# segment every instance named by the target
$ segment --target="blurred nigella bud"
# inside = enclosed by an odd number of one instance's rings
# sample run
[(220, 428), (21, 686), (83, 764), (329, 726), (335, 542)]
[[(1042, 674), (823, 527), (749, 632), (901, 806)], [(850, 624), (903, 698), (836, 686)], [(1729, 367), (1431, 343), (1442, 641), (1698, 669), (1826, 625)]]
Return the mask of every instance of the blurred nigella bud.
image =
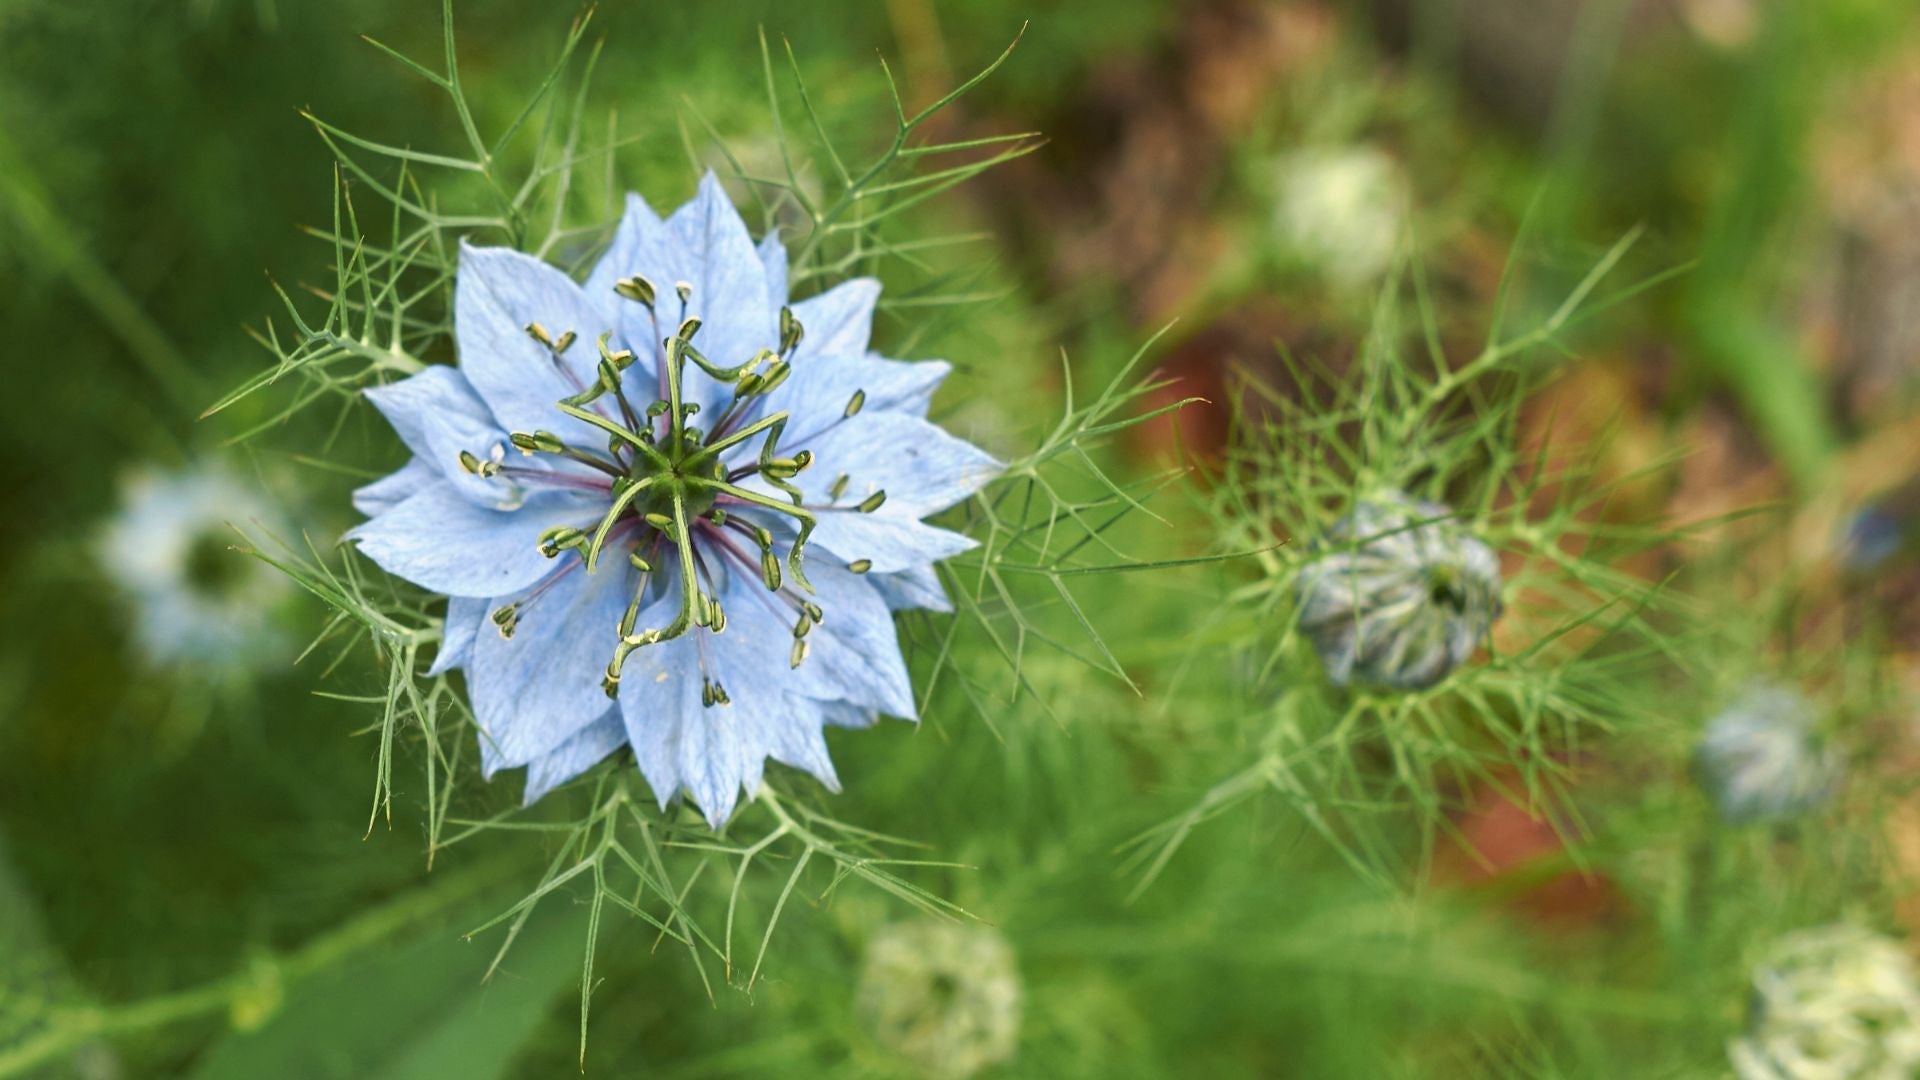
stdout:
[(1895, 941), (1855, 926), (1837, 925), (1797, 931), (1782, 938), (1753, 972), (1748, 1032), (1728, 1045), (1729, 1059), (1740, 1080), (1799, 1080), (1805, 1078), (1911, 1077), (1920, 1074), (1920, 989), (1910, 957)]
[(149, 469), (129, 476), (119, 510), (107, 524), (96, 550), (103, 569), (132, 603), (134, 641), (149, 661), (157, 665), (193, 664), (231, 670), (255, 667), (274, 656), (282, 642), (273, 625), (275, 608), (291, 594), (290, 581), (265, 563), (234, 549), (261, 529), (277, 530), (280, 515), (269, 503), (218, 463), (202, 463), (174, 472)]
[(1892, 559), (1913, 548), (1916, 540), (1915, 521), (1920, 518), (1920, 478), (1914, 478), (1880, 495), (1859, 510), (1848, 521), (1839, 542), (1839, 557), (1846, 570), (1855, 574), (1868, 574), (1878, 570)]
[(878, 1043), (909, 1061), (927, 1076), (958, 1080), (1011, 1057), (1017, 1044), (1021, 1009), (1021, 985), (1012, 950), (1000, 933), (986, 927), (929, 921), (893, 924), (880, 929), (869, 942), (857, 1000), (858, 1012)]
[(1758, 685), (1749, 688), (1710, 721), (1695, 754), (1695, 765), (1701, 784), (1713, 800), (1723, 820), (1735, 824), (1786, 818), (1802, 814), (1826, 801), (1837, 782), (1841, 768), (1838, 756), (1822, 743), (1814, 729), (1816, 711), (1806, 699), (1794, 691), (1774, 686)]
[(1367, 286), (1390, 269), (1402, 227), (1402, 216), (1408, 197), (1405, 182), (1394, 159), (1374, 147), (1362, 146), (1297, 151), (1280, 159), (1276, 166), (1277, 182), (1274, 222), (1277, 240), (1283, 253), (1325, 276), (1334, 285), (1351, 288)]
[(1868, 506), (1855, 513), (1848, 523), (1841, 544), (1841, 557), (1846, 568), (1853, 573), (1867, 573), (1877, 569), (1898, 552), (1903, 545), (1902, 523), (1879, 506)]
[(1431, 686), (1468, 659), (1484, 639), (1501, 611), (1499, 561), (1490, 547), (1452, 519), (1449, 508), (1395, 491), (1365, 499), (1330, 529), (1295, 582), (1300, 625), (1322, 657), (1330, 678), (1338, 685), (1359, 684), (1412, 690)]

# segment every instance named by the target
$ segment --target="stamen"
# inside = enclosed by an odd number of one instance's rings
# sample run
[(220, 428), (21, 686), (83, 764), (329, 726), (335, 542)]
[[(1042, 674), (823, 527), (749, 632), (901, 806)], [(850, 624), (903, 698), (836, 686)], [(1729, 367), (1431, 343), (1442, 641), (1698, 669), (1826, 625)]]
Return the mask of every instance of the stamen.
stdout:
[(872, 560), (868, 559), (859, 559), (847, 564), (847, 569), (854, 574), (859, 575), (867, 573), (872, 567)]
[(497, 462), (482, 460), (467, 450), (461, 450), (458, 455), (458, 460), (461, 467), (467, 473), (484, 478), (493, 478), (500, 470), (500, 466)]
[(519, 604), (510, 603), (493, 611), (490, 615), (490, 620), (495, 626), (503, 639), (511, 639), (517, 626), (519, 615)]
[(850, 419), (859, 413), (864, 406), (866, 398), (864, 389), (857, 389), (850, 398), (843, 412), (843, 419)]
[(795, 580), (809, 592), (813, 591), (802, 570), (802, 558), (805, 545), (817, 524), (817, 520), (811, 512), (800, 506), (781, 502), (765, 495), (739, 487), (727, 482), (697, 478), (688, 478), (689, 485), (707, 488), (734, 500), (749, 503), (779, 512), (800, 522), (800, 531), (789, 550), (788, 567)]
[(636, 274), (616, 281), (614, 291), (623, 298), (637, 302), (652, 310), (655, 300), (655, 288), (652, 282), (643, 276)]
[(886, 500), (886, 493), (883, 489), (874, 493), (856, 505), (860, 513), (872, 513), (881, 507)]
[(793, 354), (804, 335), (804, 328), (801, 323), (794, 315), (790, 307), (783, 306), (780, 313), (781, 356)]
[(577, 527), (561, 525), (552, 527), (542, 532), (538, 539), (538, 547), (542, 554), (549, 559), (557, 558), (562, 551), (580, 546), (586, 542), (585, 532)]

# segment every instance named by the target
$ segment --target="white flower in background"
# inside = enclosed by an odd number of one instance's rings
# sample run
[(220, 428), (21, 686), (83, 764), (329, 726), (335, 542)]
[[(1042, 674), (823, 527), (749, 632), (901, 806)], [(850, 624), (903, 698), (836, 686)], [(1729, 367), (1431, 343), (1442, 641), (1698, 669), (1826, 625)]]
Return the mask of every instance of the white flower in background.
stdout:
[(273, 609), (289, 592), (288, 580), (268, 566), (231, 548), (243, 541), (236, 527), (253, 533), (258, 522), (270, 528), (278, 516), (270, 505), (218, 464), (202, 464), (178, 471), (145, 470), (128, 477), (118, 514), (109, 522), (98, 548), (103, 570), (130, 597), (134, 611), (132, 639), (149, 660), (162, 665), (186, 663), (224, 667), (249, 666), (272, 655), (281, 642), (271, 623)]
[(1910, 956), (1894, 941), (1858, 927), (1839, 925), (1798, 931), (1781, 939), (1753, 974), (1748, 1034), (1728, 1044), (1729, 1059), (1741, 1080), (1846, 1080), (1850, 1078), (1905, 1078), (1920, 1075), (1920, 989)]
[(1750, 687), (1710, 721), (1694, 756), (1701, 782), (1725, 820), (1734, 824), (1794, 817), (1824, 803), (1836, 785), (1842, 768), (1839, 757), (1821, 742), (1815, 730), (1816, 710), (1801, 694), (1781, 687), (1759, 684)]
[(877, 931), (869, 945), (857, 1000), (858, 1010), (877, 1042), (911, 1062), (928, 1076), (958, 1080), (1011, 1057), (1017, 1043), (1021, 1009), (1021, 984), (1012, 950), (1002, 935), (986, 927), (936, 922), (892, 924)]
[(1325, 274), (1336, 286), (1362, 286), (1382, 276), (1392, 264), (1408, 193), (1399, 165), (1385, 153), (1369, 146), (1300, 150), (1279, 159), (1274, 222), (1278, 241), (1284, 253)]

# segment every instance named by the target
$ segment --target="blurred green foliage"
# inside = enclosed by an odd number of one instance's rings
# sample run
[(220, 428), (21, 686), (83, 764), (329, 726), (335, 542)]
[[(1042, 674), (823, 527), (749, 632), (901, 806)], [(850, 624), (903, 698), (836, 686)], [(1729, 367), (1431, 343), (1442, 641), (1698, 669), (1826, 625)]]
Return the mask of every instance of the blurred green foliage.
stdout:
[[(132, 467), (222, 454), (243, 463), (323, 548), (347, 525), (351, 470), (389, 467), (400, 453), (365, 410), (311, 409), (236, 447), (227, 441), (277, 414), (269, 399), (195, 419), (270, 359), (244, 332), (280, 315), (264, 273), (289, 290), (331, 279), (331, 249), (297, 226), (325, 229), (334, 211), (333, 158), (299, 109), (343, 130), (430, 152), (457, 152), (461, 133), (442, 95), (358, 39), (436, 56), (437, 4), (0, 0), (0, 319), (9, 341), (0, 434), (0, 1018), (0, 1074), (31, 1064), (55, 1075), (546, 1076), (579, 1069), (581, 904), (545, 905), (488, 982), (494, 939), (459, 937), (522, 895), (551, 854), (536, 835), (449, 854), (429, 872), (418, 746), (396, 768), (393, 822), (365, 829), (376, 746), (365, 707), (314, 694), (380, 695), (378, 673), (322, 653), (251, 680), (156, 668), (127, 647), (125, 605), (92, 562), (93, 540)], [(737, 146), (767, 135), (759, 31), (785, 37), (835, 130), (870, 148), (892, 125), (878, 53), (920, 104), (1025, 33), (1011, 63), (968, 100), (966, 129), (1041, 130), (1057, 142), (1014, 172), (920, 208), (910, 229), (995, 234), (955, 263), (993, 300), (932, 321), (901, 311), (879, 337), (962, 369), (939, 415), (982, 441), (1026, 446), (1060, 415), (1062, 345), (1081, 393), (1104, 384), (1170, 314), (1186, 318), (1156, 350), (1223, 414), (1230, 398), (1172, 361), (1235, 312), (1281, 309), (1252, 332), (1337, 367), (1372, 332), (1456, 342), (1538, 325), (1623, 234), (1644, 225), (1621, 279), (1660, 282), (1552, 344), (1656, 372), (1659, 390), (1609, 409), (1652, 433), (1655, 460), (1688, 452), (1703, 420), (1738, 414), (1745, 460), (1791, 474), (1774, 526), (1848, 480), (1847, 448), (1875, 434), (1832, 406), (1834, 374), (1797, 318), (1825, 208), (1813, 173), (1845, 88), (1864, 74), (1913, 63), (1916, 21), (1905, 0), (1767, 6), (1746, 44), (1714, 45), (1618, 4), (1590, 2), (1555, 81), (1511, 92), (1549, 101), (1543, 124), (1517, 123), (1476, 85), (1475, 23), (1442, 4), (1394, 52), (1396, 4), (889, 3), (604, 4), (594, 15), (595, 117), (617, 112), (616, 184), (668, 203), (690, 190), (707, 123)], [(1901, 740), (1913, 713), (1895, 672), (1908, 646), (1884, 613), (1859, 619), (1748, 534), (1712, 550), (1691, 541), (1622, 573), (1686, 586), (1693, 621), (1660, 624), (1690, 680), (1624, 689), (1619, 700), (1658, 715), (1587, 747), (1553, 814), (1568, 838), (1533, 861), (1498, 851), (1515, 819), (1479, 789), (1438, 792), (1445, 814), (1382, 826), (1391, 880), (1363, 880), (1293, 798), (1259, 798), (1195, 829), (1147, 890), (1125, 867), (1125, 844), (1193, 807), (1258, 748), (1276, 692), (1232, 661), (1278, 631), (1224, 601), (1261, 574), (1246, 563), (1087, 580), (1074, 594), (1110, 646), (1118, 679), (1035, 643), (1020, 694), (993, 685), (985, 711), (946, 695), (918, 729), (894, 722), (832, 740), (847, 794), (823, 804), (839, 819), (927, 845), (921, 884), (1001, 928), (1019, 957), (1028, 1005), (1013, 1076), (1719, 1076), (1753, 952), (1777, 932), (1846, 917), (1892, 926), (1903, 909)], [(903, 1065), (862, 1033), (852, 1005), (866, 932), (909, 911), (877, 891), (798, 891), (751, 995), (704, 979), (644, 923), (611, 922), (597, 949), (589, 1074), (902, 1076)], [(1724, 687), (1773, 666), (1818, 685), (1861, 776), (1832, 821), (1760, 833), (1719, 830), (1685, 773), (1692, 737)], [(1402, 253), (1429, 272), (1431, 316), (1382, 325), (1385, 299), (1346, 296), (1268, 247), (1273, 155), (1314, 142), (1385, 145), (1407, 178), (1410, 218)], [(1177, 198), (1150, 184), (1108, 205), (1154, 104), (1232, 99), (1238, 77), (1257, 104), (1218, 151), (1189, 225), (1232, 238), (1173, 304), (1144, 303), (1113, 263), (1057, 258), (1077, 214), (1156, 219)], [(483, 0), (458, 6), (462, 77), (485, 129), (509, 123), (566, 38), (571, 10)], [(1132, 553), (1181, 559), (1223, 549), (1207, 475), (1152, 502), (1167, 526), (1127, 525)], [(1262, 76), (1208, 52), (1200, 6), (1297, 16)], [(1148, 483), (1168, 449), (1146, 437), (1102, 451), (1102, 466)], [(763, 919), (790, 866), (756, 869), (748, 914)], [(1538, 910), (1570, 881), (1601, 909)], [(1504, 295), (1498, 279), (1510, 251), (1527, 284)], [(324, 617), (311, 601), (285, 618), (307, 633)], [(464, 808), (506, 804), (518, 791), (492, 790)], [(1191, 144), (1161, 150), (1185, 170)], [(315, 467), (322, 446), (348, 470)]]

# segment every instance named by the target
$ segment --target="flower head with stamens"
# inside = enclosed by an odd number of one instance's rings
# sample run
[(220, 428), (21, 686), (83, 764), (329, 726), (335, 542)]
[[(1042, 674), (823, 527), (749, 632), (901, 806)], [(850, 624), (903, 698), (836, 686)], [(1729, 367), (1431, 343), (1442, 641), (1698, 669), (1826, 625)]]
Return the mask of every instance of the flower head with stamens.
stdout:
[(1448, 508), (1395, 491), (1366, 498), (1329, 529), (1312, 561), (1302, 569), (1295, 583), (1300, 625), (1323, 659), (1329, 676), (1337, 685), (1356, 684), (1416, 690), (1432, 685), (1468, 659), (1485, 638), (1501, 611), (1499, 563), (1493, 549), (1456, 522)]
[(349, 536), (385, 570), (451, 598), (436, 670), (464, 669), (480, 731), (485, 772), (526, 765), (529, 803), (627, 743), (662, 805), (684, 791), (717, 827), (759, 784), (767, 757), (802, 769), (836, 788), (823, 728), (869, 726), (883, 713), (912, 719), (916, 713), (891, 614), (901, 608), (949, 609), (932, 564), (974, 546), (970, 539), (919, 520), (970, 496), (999, 471), (998, 462), (925, 419), (947, 364), (886, 360), (867, 349), (879, 284), (860, 278), (789, 305), (786, 252), (774, 234), (757, 245), (710, 173), (693, 201), (663, 219), (633, 194), (610, 248), (582, 285), (536, 258), (507, 249), (464, 247), (455, 284), (454, 328), (459, 361), (368, 392), (416, 457), (396, 473), (357, 492), (356, 505), (371, 517)]

